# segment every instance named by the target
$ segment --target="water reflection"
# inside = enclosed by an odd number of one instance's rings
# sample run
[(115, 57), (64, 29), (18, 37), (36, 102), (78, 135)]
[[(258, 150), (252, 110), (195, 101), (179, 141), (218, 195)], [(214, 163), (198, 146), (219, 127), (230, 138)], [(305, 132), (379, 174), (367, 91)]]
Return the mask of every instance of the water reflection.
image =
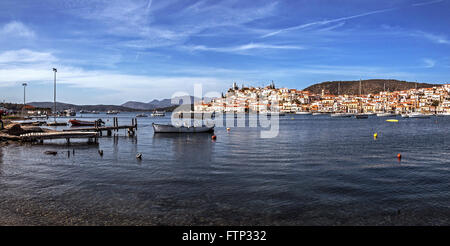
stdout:
[(192, 134), (183, 134), (163, 133), (158, 133), (153, 136), (153, 145), (172, 146), (172, 153), (176, 160), (188, 162), (204, 161), (211, 160), (213, 141), (210, 136), (214, 135), (210, 133)]
[[(152, 123), (170, 124), (170, 117), (139, 119), (139, 129), (135, 138), (129, 138), (123, 130), (114, 136), (99, 138), (99, 145), (87, 145), (84, 139), (67, 146), (64, 141), (51, 143), (2, 147), (0, 153), (0, 209), (22, 206), (19, 215), (57, 213), (63, 211), (62, 217), (100, 225), (141, 224), (199, 225), (207, 224), (284, 225), (304, 224), (309, 225), (339, 224), (346, 220), (346, 224), (418, 224), (428, 220), (440, 224), (449, 224), (448, 204), (449, 150), (448, 130), (450, 126), (450, 118), (441, 118), (438, 125), (433, 119), (424, 120), (402, 119), (397, 125), (373, 116), (369, 120), (335, 119), (328, 116), (293, 116), (280, 117), (280, 133), (276, 138), (260, 139), (261, 127), (236, 127), (215, 127), (216, 142), (211, 139), (212, 134), (153, 134)], [(44, 224), (58, 224), (61, 217), (42, 216), (34, 220)], [(397, 223), (384, 219), (384, 213), (397, 212), (400, 208), (402, 212)], [(119, 124), (128, 124), (134, 113), (124, 113), (119, 116)], [(58, 151), (57, 155), (44, 155), (47, 150)], [(397, 159), (397, 153), (403, 154), (401, 164)], [(135, 159), (138, 152), (143, 154), (142, 160)], [(378, 140), (373, 140), (373, 132), (378, 132)], [(99, 156), (98, 150), (103, 150), (105, 155)], [(38, 204), (31, 208), (31, 202)]]

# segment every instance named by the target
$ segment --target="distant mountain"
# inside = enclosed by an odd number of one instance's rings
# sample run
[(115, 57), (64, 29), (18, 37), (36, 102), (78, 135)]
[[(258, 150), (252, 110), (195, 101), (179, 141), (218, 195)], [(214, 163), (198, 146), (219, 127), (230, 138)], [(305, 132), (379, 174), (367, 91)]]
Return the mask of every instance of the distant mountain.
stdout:
[[(57, 111), (61, 111), (67, 109), (73, 109), (77, 111), (83, 110), (94, 111), (106, 111), (110, 110), (123, 111), (135, 111), (135, 109), (130, 108), (122, 106), (114, 105), (78, 105), (63, 103), (57, 102), (56, 105)], [(52, 102), (31, 102), (26, 104), (31, 105), (35, 107), (44, 108), (49, 108), (53, 109), (54, 107), (54, 103)]]
[[(385, 87), (386, 91), (395, 91), (406, 90), (416, 88), (426, 88), (436, 86), (441, 86), (441, 84), (437, 84), (421, 83), (402, 81), (396, 80), (374, 79), (368, 80), (361, 80), (361, 94), (376, 94), (383, 91)], [(322, 93), (323, 88), (327, 94), (331, 94), (336, 95), (341, 94), (355, 95), (359, 94), (359, 81), (333, 81), (329, 82), (324, 82), (312, 85), (303, 90), (318, 94)]]
[[(171, 99), (155, 100), (148, 103), (134, 101), (130, 101), (125, 103), (121, 105), (79, 105), (57, 102), (56, 105), (57, 111), (61, 111), (67, 109), (73, 109), (77, 111), (83, 110), (92, 111), (99, 111), (104, 112), (109, 110), (124, 111), (124, 112), (137, 111), (160, 110), (171, 111), (179, 105), (182, 104), (185, 99), (189, 99), (192, 105), (195, 100), (199, 100), (191, 96), (189, 98), (185, 97), (176, 97), (180, 100), (178, 104), (171, 104)], [(31, 102), (26, 104), (31, 105), (40, 108), (49, 108), (53, 109), (55, 103), (51, 102)], [(204, 100), (209, 100), (208, 98)]]
[[(173, 104), (171, 103), (171, 99), (153, 100), (147, 103), (134, 101), (129, 101), (121, 105), (121, 106), (134, 109), (143, 110), (152, 110), (162, 108), (167, 108), (182, 104), (184, 99), (189, 99), (186, 97), (178, 97), (174, 98), (177, 99), (182, 100), (177, 104)], [(189, 96), (190, 103), (192, 104), (195, 100), (200, 100), (192, 96)]]
[(142, 110), (147, 110), (154, 109), (147, 103), (140, 102), (134, 101), (129, 101), (125, 103), (121, 105), (121, 106), (129, 108), (137, 109)]

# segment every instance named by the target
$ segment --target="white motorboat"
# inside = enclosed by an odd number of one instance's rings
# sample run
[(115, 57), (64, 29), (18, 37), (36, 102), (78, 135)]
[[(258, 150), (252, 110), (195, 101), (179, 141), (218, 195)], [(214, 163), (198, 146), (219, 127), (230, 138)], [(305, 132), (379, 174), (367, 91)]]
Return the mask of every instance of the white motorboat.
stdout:
[(179, 127), (171, 125), (158, 124), (152, 123), (153, 129), (154, 129), (154, 133), (199, 133), (214, 132), (214, 126), (210, 127), (206, 126), (198, 126), (200, 127), (194, 126), (187, 127), (185, 126), (179, 126)]
[(312, 113), (313, 116), (324, 115), (326, 115), (326, 113), (318, 112), (314, 112), (316, 113)]
[(109, 112), (108, 110), (106, 114), (110, 114), (114, 115), (120, 113), (117, 111), (113, 110), (109, 110)]
[(401, 117), (406, 118), (410, 117), (409, 116), (408, 114), (401, 114)]
[(376, 114), (378, 118), (379, 117), (394, 117), (397, 115), (394, 113), (385, 112), (383, 113), (378, 113)]
[(409, 118), (430, 118), (430, 115), (426, 114), (418, 113), (420, 112), (414, 112), (410, 114), (409, 113)]
[(303, 111), (299, 111), (294, 114), (303, 115), (311, 115), (312, 113), (313, 112)]
[(143, 113), (141, 114), (136, 115), (136, 117), (148, 117), (148, 115)]
[(329, 116), (333, 117), (344, 118), (350, 117), (353, 115), (349, 113), (334, 113)]
[(72, 116), (76, 116), (76, 111), (73, 109), (66, 109), (68, 110), (64, 110), (64, 112), (65, 116), (69, 117)]
[(153, 117), (161, 117), (165, 116), (165, 112), (163, 111), (155, 111), (150, 115)]

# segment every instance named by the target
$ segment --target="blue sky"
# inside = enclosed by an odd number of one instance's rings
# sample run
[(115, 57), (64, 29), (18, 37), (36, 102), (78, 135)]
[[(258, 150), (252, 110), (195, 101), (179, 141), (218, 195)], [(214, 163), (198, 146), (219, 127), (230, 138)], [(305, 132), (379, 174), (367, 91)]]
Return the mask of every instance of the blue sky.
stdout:
[(53, 101), (53, 78), (52, 67), (58, 67), (58, 101), (81, 104), (121, 104), (129, 100), (148, 101), (170, 97), (176, 91), (192, 92), (194, 83), (202, 84), (204, 93), (211, 91), (224, 91), (235, 81), (239, 84), (262, 86), (274, 80), (277, 86), (301, 89), (318, 82), (336, 80), (350, 80), (380, 78), (439, 83), (450, 83), (450, 0), (350, 0), (242, 1), (136, 0), (132, 1), (112, 0), (1, 0), (0, 5), (0, 100), (19, 102), (23, 100), (22, 82), (27, 82), (27, 101)]

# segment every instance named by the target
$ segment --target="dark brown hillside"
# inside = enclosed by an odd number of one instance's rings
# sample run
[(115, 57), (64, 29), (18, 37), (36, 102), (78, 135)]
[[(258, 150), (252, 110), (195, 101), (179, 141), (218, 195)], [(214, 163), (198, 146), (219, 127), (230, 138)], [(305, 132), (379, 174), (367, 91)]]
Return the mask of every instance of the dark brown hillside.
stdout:
[[(420, 83), (395, 80), (373, 79), (368, 80), (361, 80), (361, 88), (362, 94), (375, 94), (381, 92), (385, 85), (386, 91), (397, 91), (411, 89), (415, 88), (417, 83), (417, 88), (426, 88), (436, 86), (440, 86), (440, 84), (436, 84)], [(310, 86), (304, 89), (304, 90), (312, 92), (318, 94), (322, 93), (323, 88), (327, 94), (328, 93), (336, 95), (341, 94), (355, 95), (359, 94), (359, 81), (333, 81), (331, 82), (324, 82)]]

